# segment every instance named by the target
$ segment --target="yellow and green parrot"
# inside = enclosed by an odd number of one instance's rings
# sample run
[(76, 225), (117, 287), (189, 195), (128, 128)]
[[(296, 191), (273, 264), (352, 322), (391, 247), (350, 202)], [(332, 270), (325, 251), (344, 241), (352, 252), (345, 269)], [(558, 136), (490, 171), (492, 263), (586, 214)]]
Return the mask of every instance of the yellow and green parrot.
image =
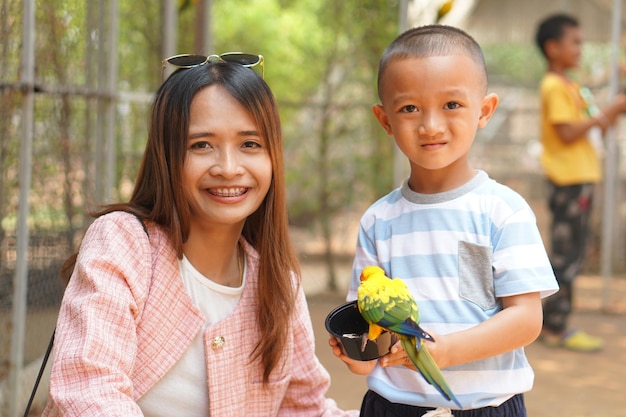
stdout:
[(357, 305), (362, 316), (369, 325), (368, 339), (375, 340), (384, 329), (396, 333), (409, 358), (425, 379), (432, 385), (448, 400), (453, 401), (462, 409), (462, 406), (451, 390), (439, 368), (423, 343), (423, 339), (435, 342), (434, 339), (419, 326), (420, 318), (417, 305), (405, 283), (400, 279), (391, 279), (385, 275), (384, 270), (377, 266), (368, 266), (361, 271)]

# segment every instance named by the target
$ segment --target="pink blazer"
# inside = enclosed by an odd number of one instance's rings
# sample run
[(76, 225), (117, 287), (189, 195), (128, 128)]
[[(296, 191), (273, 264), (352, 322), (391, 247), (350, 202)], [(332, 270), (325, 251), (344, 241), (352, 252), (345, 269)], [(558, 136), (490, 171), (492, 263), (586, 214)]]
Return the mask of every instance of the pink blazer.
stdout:
[[(141, 411), (135, 401), (150, 389), (182, 355), (205, 321), (187, 294), (180, 276), (176, 254), (162, 229), (154, 224), (147, 223), (149, 239), (137, 218), (130, 214), (118, 212), (98, 217), (89, 228), (83, 240), (74, 273), (66, 290), (59, 314), (51, 375), (49, 397), (43, 416), (142, 416)], [(359, 415), (356, 411), (346, 412), (337, 408), (334, 401), (324, 397), (330, 382), (329, 375), (315, 356), (313, 331), (304, 294), (300, 289), (287, 347), (267, 386), (262, 385), (262, 369), (258, 361), (250, 363), (249, 356), (260, 336), (254, 312), (257, 304), (258, 253), (244, 241), (247, 260), (246, 284), (239, 304), (229, 317), (207, 328), (204, 334), (211, 416), (334, 416)], [(224, 342), (220, 348), (213, 343), (216, 338)]]

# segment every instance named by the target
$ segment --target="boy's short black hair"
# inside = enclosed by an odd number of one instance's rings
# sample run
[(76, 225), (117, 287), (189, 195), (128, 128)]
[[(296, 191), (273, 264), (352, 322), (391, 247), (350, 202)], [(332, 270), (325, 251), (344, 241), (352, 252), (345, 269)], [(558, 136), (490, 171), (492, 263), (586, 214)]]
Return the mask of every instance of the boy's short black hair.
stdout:
[(395, 59), (418, 58), (449, 55), (461, 52), (472, 58), (484, 73), (484, 87), (487, 88), (487, 71), (483, 53), (479, 44), (468, 34), (462, 30), (455, 27), (443, 25), (428, 25), (410, 29), (399, 35), (385, 50), (379, 63), (378, 78), (378, 90), (379, 96), (382, 100), (382, 82), (384, 73), (389, 63)]
[(549, 16), (542, 20), (538, 26), (535, 38), (536, 43), (543, 55), (547, 58), (545, 47), (546, 43), (551, 40), (558, 40), (564, 35), (565, 28), (570, 27), (578, 27), (580, 22), (574, 17), (566, 14), (561, 13)]

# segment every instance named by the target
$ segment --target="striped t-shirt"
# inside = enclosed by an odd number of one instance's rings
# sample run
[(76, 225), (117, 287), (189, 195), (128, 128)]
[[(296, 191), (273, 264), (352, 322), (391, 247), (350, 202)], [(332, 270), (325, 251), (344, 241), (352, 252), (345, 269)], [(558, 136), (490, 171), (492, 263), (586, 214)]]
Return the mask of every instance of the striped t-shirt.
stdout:
[[(350, 287), (347, 300), (356, 300), (360, 273), (366, 265), (380, 265), (390, 277), (404, 279), (419, 307), (422, 327), (435, 333), (444, 334), (464, 330), (483, 322), (502, 310), (501, 297), (539, 291), (544, 298), (558, 289), (532, 210), (521, 196), (509, 188), (489, 178), (485, 172), (478, 170), (473, 179), (457, 189), (437, 194), (420, 194), (412, 191), (407, 183), (374, 203), (362, 216)], [(531, 390), (534, 375), (522, 348), (501, 355), (448, 368), (442, 370), (452, 390), (465, 409), (499, 405), (515, 394)], [(404, 367), (383, 368), (377, 365), (368, 378), (368, 387), (392, 402), (429, 407), (453, 407), (453, 403), (446, 400), (416, 372)]]

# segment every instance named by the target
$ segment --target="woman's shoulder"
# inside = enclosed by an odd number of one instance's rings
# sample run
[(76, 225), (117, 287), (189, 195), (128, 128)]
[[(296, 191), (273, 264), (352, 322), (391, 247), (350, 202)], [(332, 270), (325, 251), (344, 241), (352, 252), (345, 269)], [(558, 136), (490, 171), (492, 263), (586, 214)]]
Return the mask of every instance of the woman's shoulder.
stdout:
[(160, 226), (152, 221), (143, 219), (137, 215), (130, 212), (118, 210), (103, 214), (97, 217), (88, 228), (88, 232), (92, 231), (100, 233), (130, 235), (132, 236), (141, 235), (159, 239), (167, 234), (165, 230)]
[(116, 235), (134, 235), (140, 232), (146, 235), (145, 227), (145, 223), (133, 214), (121, 211), (114, 211), (98, 216), (87, 229), (87, 235), (93, 234)]
[(158, 247), (167, 245), (168, 240), (167, 235), (163, 228), (153, 222), (142, 220), (134, 214), (122, 211), (114, 211), (98, 216), (87, 229), (81, 245), (81, 248), (87, 245), (91, 246), (95, 243), (97, 245), (103, 245), (109, 247), (113, 245), (125, 250), (132, 250), (128, 248), (142, 248), (149, 251), (148, 246)]

